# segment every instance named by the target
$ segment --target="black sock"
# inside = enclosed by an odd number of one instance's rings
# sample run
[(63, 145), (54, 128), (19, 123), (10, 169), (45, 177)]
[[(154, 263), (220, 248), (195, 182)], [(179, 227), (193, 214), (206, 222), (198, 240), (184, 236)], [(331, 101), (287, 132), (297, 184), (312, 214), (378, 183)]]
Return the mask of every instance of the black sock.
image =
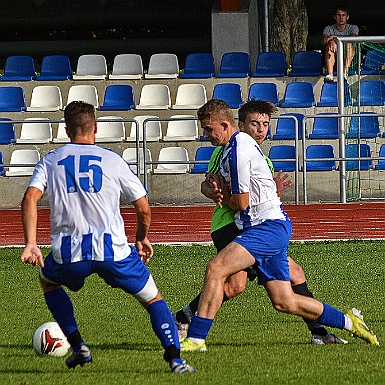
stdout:
[[(322, 336), (326, 335), (327, 334), (327, 330), (316, 322), (305, 318), (303, 318), (304, 321), (307, 325), (312, 334), (316, 334)], [(312, 298), (314, 298), (313, 294), (312, 294), (308, 288), (306, 281), (301, 284), (296, 285), (292, 286), (292, 290), (297, 294)]]
[(180, 351), (176, 346), (172, 344), (165, 349), (165, 352), (163, 356), (166, 362), (170, 362), (174, 359), (176, 358), (180, 358)]
[(83, 341), (83, 340), (80, 334), (79, 330), (77, 330), (75, 331), (67, 337), (67, 339), (71, 346), (74, 347), (82, 343)]

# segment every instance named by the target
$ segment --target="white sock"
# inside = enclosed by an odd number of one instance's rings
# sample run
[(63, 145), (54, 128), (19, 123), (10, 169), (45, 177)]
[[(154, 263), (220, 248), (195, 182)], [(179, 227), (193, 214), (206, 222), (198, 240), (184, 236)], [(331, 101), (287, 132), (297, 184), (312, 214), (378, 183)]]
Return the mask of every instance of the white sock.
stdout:
[(193, 342), (197, 344), (200, 344), (204, 342), (206, 340), (204, 339), (192, 337), (189, 337), (189, 339)]
[(346, 315), (344, 315), (345, 319), (345, 324), (344, 329), (348, 331), (351, 331), (352, 329), (352, 321), (350, 317)]

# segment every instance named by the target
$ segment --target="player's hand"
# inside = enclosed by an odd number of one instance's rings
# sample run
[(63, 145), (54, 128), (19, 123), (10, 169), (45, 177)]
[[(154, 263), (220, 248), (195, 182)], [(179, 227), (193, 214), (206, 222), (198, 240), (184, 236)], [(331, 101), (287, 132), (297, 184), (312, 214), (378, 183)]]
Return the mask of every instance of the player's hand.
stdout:
[(135, 246), (143, 262), (146, 264), (149, 262), (153, 255), (153, 248), (148, 238), (147, 237), (143, 239), (143, 240), (135, 242)]
[(283, 176), (283, 172), (284, 171), (280, 170), (273, 179), (275, 180), (277, 192), (279, 195), (279, 193), (292, 186), (292, 181), (291, 179), (287, 180), (287, 178), (291, 175), (287, 174), (284, 174)]
[(37, 245), (26, 245), (26, 246), (23, 251), (21, 257), (21, 261), (24, 263), (30, 264), (34, 266), (39, 265), (44, 268), (44, 259), (42, 254), (41, 251)]

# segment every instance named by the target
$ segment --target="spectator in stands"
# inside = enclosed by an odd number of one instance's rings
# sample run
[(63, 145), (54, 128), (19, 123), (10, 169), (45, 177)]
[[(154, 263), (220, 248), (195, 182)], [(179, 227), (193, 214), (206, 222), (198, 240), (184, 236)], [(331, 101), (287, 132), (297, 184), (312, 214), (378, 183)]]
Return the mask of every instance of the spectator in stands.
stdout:
[[(356, 25), (348, 24), (349, 16), (349, 9), (343, 5), (338, 5), (335, 10), (334, 17), (336, 23), (332, 25), (326, 26), (323, 32), (322, 44), (326, 46), (325, 53), (325, 61), (327, 72), (325, 79), (326, 82), (334, 82), (333, 69), (336, 61), (337, 45), (334, 39), (339, 36), (358, 36), (359, 29)], [(349, 43), (345, 45), (344, 77), (347, 78), (350, 66), (354, 56), (355, 52), (353, 44)]]

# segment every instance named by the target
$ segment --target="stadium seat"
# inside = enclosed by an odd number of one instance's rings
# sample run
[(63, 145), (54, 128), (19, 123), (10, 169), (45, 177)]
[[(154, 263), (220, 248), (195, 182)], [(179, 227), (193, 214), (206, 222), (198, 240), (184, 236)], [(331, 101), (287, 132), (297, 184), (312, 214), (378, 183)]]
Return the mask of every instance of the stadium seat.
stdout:
[(328, 118), (321, 115), (329, 115), (334, 113), (319, 113), (314, 119), (313, 127), (312, 132), (309, 136), (310, 139), (338, 139), (339, 135), (338, 130), (338, 117), (332, 117)]
[(24, 91), (22, 87), (16, 86), (4, 86), (0, 88), (0, 112), (18, 112), (26, 110), (26, 104)]
[(330, 171), (336, 169), (336, 161), (334, 160), (312, 161), (308, 159), (335, 158), (333, 146), (328, 144), (316, 144), (314, 145), (309, 145), (306, 149), (306, 171)]
[[(115, 116), (104, 116), (97, 119), (97, 126), (98, 124), (97, 132), (95, 136), (95, 142), (122, 142), (125, 138), (125, 128), (124, 123), (121, 117)], [(106, 120), (113, 120), (111, 121), (104, 121)]]
[(277, 106), (279, 105), (279, 99), (278, 88), (277, 84), (273, 83), (266, 83), (254, 83), (250, 85), (249, 90), (248, 101), (255, 100), (267, 100)]
[[(382, 159), (381, 158), (375, 166), (375, 169), (378, 170), (385, 170), (385, 159)], [(383, 157), (385, 158), (385, 144), (382, 144), (379, 151), (379, 157)]]
[(182, 78), (196, 79), (197, 78), (212, 78), (215, 74), (215, 69), (214, 58), (211, 53), (189, 53), (186, 58), (184, 72), (179, 76)]
[[(357, 144), (347, 144), (346, 147), (345, 154), (346, 158), (371, 157), (371, 150), (370, 145), (361, 143), (359, 148)], [(358, 160), (350, 160), (346, 161), (346, 171), (351, 171), (358, 170), (360, 164), (360, 170), (368, 170), (372, 168), (372, 160), (370, 159), (368, 160), (361, 160), (359, 165)], [(360, 147), (360, 153), (357, 152)]]
[(118, 110), (130, 110), (135, 108), (134, 90), (131, 85), (117, 84), (111, 84), (106, 87), (103, 104), (99, 106), (99, 110), (117, 111)]
[(30, 106), (27, 107), (27, 111), (31, 111), (38, 112), (36, 111), (49, 112), (53, 112), (62, 109), (62, 97), (60, 87), (52, 85), (48, 86), (37, 86), (33, 88), (32, 93), (31, 99)]
[(163, 84), (145, 84), (142, 88), (140, 96), (139, 104), (137, 104), (135, 108), (139, 110), (144, 109), (165, 110), (170, 108), (171, 104), (170, 91), (168, 86)]
[[(156, 174), (181, 174), (189, 172), (188, 153), (185, 147), (162, 147), (159, 153), (158, 162), (166, 162), (157, 164), (155, 169), (152, 171)], [(175, 162), (181, 162), (179, 163), (173, 163)]]
[(219, 78), (241, 78), (250, 76), (250, 58), (248, 53), (244, 52), (228, 52), (223, 54), (221, 60), (220, 69), (216, 76)]
[(112, 72), (109, 76), (109, 80), (137, 80), (143, 78), (143, 65), (141, 56), (138, 54), (119, 54), (115, 56), (113, 64)]
[[(126, 148), (123, 152), (122, 157), (129, 163), (132, 170), (136, 175), (137, 173), (137, 153), (136, 148)], [(150, 173), (152, 169), (152, 165), (148, 164), (144, 165), (143, 147), (142, 149), (140, 146), (139, 151), (139, 170), (140, 174), (144, 174), (144, 170), (146, 169), (146, 173)], [(152, 159), (151, 152), (147, 147), (146, 149), (146, 162), (152, 162)]]
[(145, 78), (150, 79), (170, 79), (177, 78), (179, 74), (179, 65), (177, 56), (175, 54), (167, 53), (159, 53), (157, 54), (152, 54), (150, 58), (148, 70), (147, 74), (145, 74)]
[(380, 128), (379, 117), (373, 113), (368, 112), (364, 112), (365, 116), (357, 117), (351, 117), (349, 126), (349, 130), (346, 135), (346, 138), (358, 138), (358, 133), (361, 138), (375, 138), (380, 136)]
[(219, 99), (223, 100), (228, 104), (230, 108), (235, 109), (239, 108), (243, 104), (242, 93), (242, 89), (240, 84), (232, 83), (219, 83), (214, 86), (213, 93), (213, 99)]
[(286, 75), (287, 70), (286, 55), (282, 52), (259, 52), (257, 59), (256, 68), (255, 72), (251, 75), (254, 77), (281, 77)]
[(384, 51), (380, 51), (373, 49), (366, 51), (363, 64), (363, 69), (361, 70), (361, 74), (366, 75), (380, 75), (385, 74), (385, 70), (380, 68), (385, 65), (385, 53)]
[(4, 71), (4, 75), (0, 77), (0, 80), (5, 81), (28, 81), (36, 79), (36, 74), (34, 60), (31, 56), (23, 55), (8, 56), (5, 63)]
[(206, 146), (202, 147), (198, 147), (195, 154), (195, 161), (205, 161), (208, 163), (195, 163), (193, 167), (190, 170), (191, 173), (206, 173), (208, 169), (208, 164), (213, 152), (215, 148), (215, 146)]
[[(192, 115), (174, 115), (169, 117), (172, 119), (179, 119), (177, 120), (172, 120), (168, 121), (166, 133), (164, 137), (163, 136), (163, 141), (195, 141), (198, 137), (198, 128), (196, 118)], [(184, 118), (190, 118), (185, 120), (179, 120)]]
[[(159, 119), (159, 116), (144, 115), (142, 116), (135, 116), (133, 119), (138, 122), (139, 126), (139, 141), (143, 141), (143, 130), (145, 125), (146, 131), (146, 142), (154, 142), (159, 141), (162, 137), (162, 133), (161, 122), (158, 120), (152, 120), (145, 122), (143, 122), (147, 119)], [(132, 122), (131, 125), (130, 135), (125, 139), (130, 142), (136, 141), (136, 124)]]
[(70, 141), (65, 129), (65, 124), (63, 119), (58, 125), (57, 134), (55, 138), (53, 138), (53, 142), (56, 143), (66, 143)]
[(86, 55), (81, 55), (78, 59), (76, 72), (73, 76), (73, 80), (101, 80), (106, 78), (107, 74), (107, 68), (106, 59), (104, 55), (96, 54), (84, 54)]
[(48, 143), (52, 141), (52, 127), (50, 122), (48, 118), (38, 118), (35, 117), (31, 118), (26, 118), (22, 124), (21, 128), (20, 137), (16, 141), (17, 144), (44, 144)]
[(312, 76), (320, 76), (322, 71), (322, 62), (321, 53), (314, 51), (298, 51), (293, 55), (292, 67), (292, 71), (287, 74), (291, 77)]
[[(298, 138), (302, 140), (302, 122), (304, 118), (304, 115), (299, 113), (287, 113), (281, 114), (278, 119), (275, 133), (273, 136), (273, 140), (280, 140), (295, 139), (295, 120), (291, 118), (283, 118), (281, 117), (290, 116), (295, 117), (298, 122)], [(305, 127), (306, 133), (307, 136), (307, 127)]]
[(16, 139), (16, 135), (14, 125), (11, 118), (0, 118), (0, 144), (10, 144), (15, 143)]
[(73, 101), (83, 101), (93, 105), (97, 108), (99, 107), (99, 103), (97, 90), (95, 86), (91, 85), (74, 85), (69, 88), (67, 100), (67, 105)]
[(176, 97), (176, 101), (174, 105), (172, 105), (172, 109), (192, 109), (196, 110), (200, 107), (207, 102), (207, 98), (206, 89), (203, 84), (182, 84), (178, 86)]
[(12, 152), (10, 161), (9, 165), (24, 165), (19, 167), (14, 166), (10, 166), (8, 170), (6, 171), (5, 176), (31, 176), (34, 170), (34, 166), (39, 162), (40, 158), (40, 154), (37, 150), (31, 149), (17, 149)]
[[(5, 174), (5, 170), (4, 166), (0, 166), (0, 176), (3, 176)], [(2, 152), (0, 150), (0, 164), (4, 164), (4, 157)]]
[(287, 84), (284, 97), (282, 102), (281, 102), (280, 106), (284, 108), (304, 108), (311, 107), (315, 105), (315, 97), (313, 84), (309, 82), (292, 82)]
[[(338, 88), (337, 82), (327, 82), (323, 84), (321, 90), (320, 100), (317, 105), (319, 107), (338, 107)], [(345, 102), (345, 106), (348, 106), (352, 104), (351, 88), (348, 82), (345, 82), (344, 96)]]
[(275, 172), (277, 172), (281, 170), (285, 172), (290, 172), (295, 171), (296, 167), (295, 166), (295, 146), (291, 145), (275, 145), (270, 148), (269, 153), (269, 157), (273, 164)]
[(353, 105), (357, 106), (359, 102), (361, 106), (385, 106), (385, 82), (381, 80), (366, 80), (361, 82), (360, 87), (359, 98), (357, 94), (356, 100)]
[(38, 81), (58, 81), (72, 79), (72, 69), (69, 57), (65, 55), (48, 55), (43, 57), (41, 66), (40, 75), (36, 77)]

